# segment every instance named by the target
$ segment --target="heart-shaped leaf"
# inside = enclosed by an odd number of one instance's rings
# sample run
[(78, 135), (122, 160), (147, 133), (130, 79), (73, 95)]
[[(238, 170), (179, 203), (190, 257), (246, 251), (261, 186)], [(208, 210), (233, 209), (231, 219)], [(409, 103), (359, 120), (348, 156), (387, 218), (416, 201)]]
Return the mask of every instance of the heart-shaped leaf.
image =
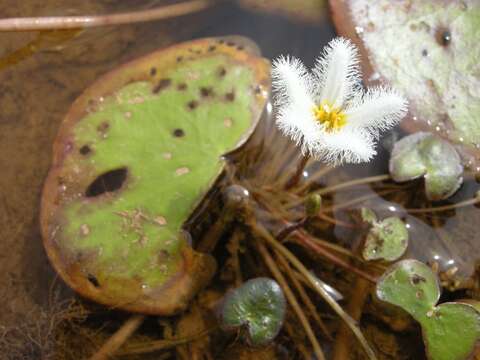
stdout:
[(376, 292), (378, 297), (382, 300), (401, 307), (416, 319), (422, 327), (423, 334), (429, 358), (433, 360), (459, 360), (466, 359), (474, 350), (476, 345), (480, 340), (480, 314), (472, 305), (464, 303), (446, 303), (436, 306), (440, 294), (440, 290), (437, 277), (428, 266), (415, 260), (405, 260), (392, 265), (378, 282)]
[[(408, 244), (408, 231), (404, 222), (400, 219), (396, 217), (390, 217), (378, 222), (373, 219), (372, 225), (367, 235), (363, 251), (363, 257), (367, 260), (373, 260), (382, 259), (388, 261), (393, 261), (401, 257), (406, 251)], [(371, 215), (367, 216), (368, 212), (362, 211), (363, 217), (372, 220)]]
[(384, 0), (348, 0), (344, 1), (330, 0), (335, 24), (339, 33), (352, 39), (367, 53), (362, 58), (370, 85), (384, 79), (409, 98), (412, 117), (402, 122), (402, 126), (411, 131), (426, 130), (435, 131), (441, 136), (462, 149), (462, 155), (470, 156), (471, 167), (478, 172), (480, 154), (479, 150), (480, 128), (480, 76), (478, 69), (478, 60), (480, 56), (480, 3), (476, 0), (427, 0), (407, 2)]
[(467, 359), (477, 344), (480, 340), (480, 313), (471, 305), (460, 303), (444, 303), (437, 307), (424, 318), (420, 322), (422, 327), (428, 355), (430, 359), (437, 360), (460, 360)]
[(223, 169), (223, 154), (236, 148), (246, 140), (257, 124), (268, 94), (270, 68), (268, 61), (257, 56), (251, 43), (241, 38), (223, 38), (192, 41), (158, 51), (120, 67), (97, 81), (74, 103), (60, 129), (54, 148), (53, 164), (45, 185), (42, 207), (42, 226), (45, 248), (55, 268), (69, 285), (86, 297), (109, 306), (128, 310), (158, 314), (170, 314), (185, 308), (192, 297), (212, 276), (216, 265), (211, 257), (193, 251), (189, 237), (183, 230), (183, 226), (203, 199)]
[(285, 314), (286, 306), (286, 301), (283, 293), (279, 285), (273, 280), (266, 278), (256, 278), (246, 282), (240, 287), (232, 291), (227, 295), (222, 308), (222, 321), (224, 326), (228, 328), (239, 328), (244, 326), (248, 329), (249, 341), (254, 345), (261, 345), (273, 340), (280, 330), (282, 326)]
[(427, 197), (432, 200), (441, 200), (447, 198), (457, 191), (463, 181), (463, 168), (460, 157), (454, 147), (444, 140), (429, 133), (419, 132), (403, 138), (394, 145), (389, 164), (390, 173), (395, 181), (402, 182), (410, 180), (424, 176), (425, 182), (425, 188)]
[(398, 306), (402, 308), (409, 313), (417, 320), (433, 309), (440, 296), (440, 288), (438, 280), (429, 267), (422, 263), (416, 260), (404, 260), (395, 264), (388, 269), (380, 279), (377, 284), (376, 291), (377, 297), (382, 300)]

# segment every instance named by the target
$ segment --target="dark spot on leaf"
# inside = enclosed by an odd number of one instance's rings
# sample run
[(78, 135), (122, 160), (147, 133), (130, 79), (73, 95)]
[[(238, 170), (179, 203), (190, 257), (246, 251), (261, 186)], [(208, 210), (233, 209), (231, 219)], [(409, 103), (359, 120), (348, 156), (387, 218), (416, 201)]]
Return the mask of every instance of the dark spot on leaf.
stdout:
[(444, 28), (441, 28), (436, 31), (435, 36), (437, 43), (441, 44), (440, 45), (445, 47), (449, 45), (452, 39), (452, 36), (450, 31), (449, 30)]
[(187, 84), (185, 83), (181, 83), (177, 85), (177, 89), (181, 91), (185, 91), (187, 88)]
[(201, 87), (200, 89), (200, 93), (202, 97), (209, 97), (213, 96), (214, 92), (212, 87)]
[(90, 152), (91, 154), (91, 150), (90, 146), (86, 145), (83, 145), (79, 150), (80, 154), (85, 156), (89, 154)]
[(226, 94), (225, 95), (225, 99), (230, 102), (233, 102), (235, 99), (235, 95), (234, 91), (232, 91)]
[(417, 274), (413, 274), (411, 278), (411, 281), (413, 285), (417, 285), (421, 282), (426, 282), (426, 279), (423, 277)]
[(243, 45), (239, 45), (238, 47), (237, 45), (237, 50), (241, 51), (244, 50), (244, 46)]
[(152, 92), (156, 94), (160, 92), (161, 90), (165, 89), (170, 86), (171, 82), (171, 79), (165, 78), (166, 79), (161, 79), (154, 87), (152, 90)]
[(428, 57), (428, 51), (425, 49), (423, 49), (422, 52), (422, 56), (426, 57), (427, 55)]
[(210, 47), (209, 45), (208, 51), (211, 52), (215, 51), (216, 50), (216, 46), (215, 45), (211, 45)]
[(185, 133), (183, 129), (178, 128), (173, 131), (173, 136), (177, 137), (181, 137), (185, 136)]
[(258, 95), (259, 93), (260, 95), (262, 90), (260, 85), (257, 85), (255, 88), (254, 93)]
[(151, 76), (155, 76), (157, 72), (157, 69), (154, 67), (153, 66), (150, 70), (150, 74)]
[(232, 47), (236, 45), (233, 41), (229, 41), (225, 44), (228, 46)]
[(222, 39), (221, 39), (217, 41), (219, 42), (217, 43), (221, 44), (224, 44), (226, 42)]
[(225, 68), (223, 67), (219, 67), (218, 72), (218, 74), (220, 77), (224, 77), (225, 76), (227, 72)]
[(177, 62), (179, 62), (183, 61), (183, 56), (178, 56), (176, 59)]
[(102, 133), (104, 133), (108, 130), (110, 126), (108, 122), (105, 121), (103, 122), (97, 126), (97, 130)]
[(119, 169), (111, 170), (97, 177), (88, 187), (85, 193), (85, 197), (94, 197), (99, 196), (107, 192), (112, 192), (117, 190), (121, 188), (127, 177), (128, 172), (126, 168), (121, 168)]
[(193, 110), (198, 107), (199, 103), (197, 102), (199, 101), (193, 100), (191, 101), (187, 104), (187, 105), (190, 110)]
[(99, 288), (100, 286), (100, 284), (98, 280), (94, 275), (90, 274), (88, 274), (87, 277), (87, 279), (94, 287)]

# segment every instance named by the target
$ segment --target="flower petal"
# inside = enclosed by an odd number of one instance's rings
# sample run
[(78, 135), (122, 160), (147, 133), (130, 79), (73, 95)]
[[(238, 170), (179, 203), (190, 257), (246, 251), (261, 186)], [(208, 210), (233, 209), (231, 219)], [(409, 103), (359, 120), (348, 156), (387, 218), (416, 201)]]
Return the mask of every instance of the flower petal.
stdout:
[(377, 137), (379, 132), (387, 130), (396, 125), (405, 115), (407, 111), (407, 100), (394, 90), (381, 87), (377, 87), (368, 90), (365, 94), (356, 96), (347, 107), (345, 112), (349, 126), (356, 127), (363, 127)]
[(361, 79), (359, 65), (359, 60), (357, 48), (348, 40), (343, 38), (334, 38), (325, 48), (322, 58), (318, 59), (313, 71), (318, 83), (315, 92), (317, 102), (327, 101), (335, 107), (342, 107), (346, 100), (353, 96), (360, 88), (360, 83)]
[(315, 140), (315, 135), (319, 126), (313, 115), (314, 103), (311, 94), (311, 83), (310, 76), (300, 60), (290, 57), (281, 57), (274, 61), (272, 72), (272, 83), (275, 97), (276, 115), (276, 122), (281, 131), (287, 136), (291, 137), (296, 144), (302, 147), (302, 151), (305, 153), (309, 151), (309, 144)]
[(312, 155), (317, 159), (333, 165), (339, 165), (343, 163), (358, 163), (370, 161), (376, 154), (374, 139), (370, 133), (360, 128), (345, 128), (340, 131), (333, 133), (322, 132), (313, 148)]
[(315, 120), (312, 110), (312, 104), (302, 106), (302, 103), (294, 103), (282, 108), (278, 111), (276, 120), (277, 124), (282, 133), (291, 138), (297, 145), (301, 147), (302, 153), (306, 154), (311, 152), (318, 138), (318, 134), (320, 131), (320, 126)]
[(273, 61), (272, 74), (272, 85), (275, 98), (275, 105), (281, 107), (293, 103), (312, 102), (311, 79), (307, 70), (299, 59), (288, 56), (286, 57), (282, 56)]

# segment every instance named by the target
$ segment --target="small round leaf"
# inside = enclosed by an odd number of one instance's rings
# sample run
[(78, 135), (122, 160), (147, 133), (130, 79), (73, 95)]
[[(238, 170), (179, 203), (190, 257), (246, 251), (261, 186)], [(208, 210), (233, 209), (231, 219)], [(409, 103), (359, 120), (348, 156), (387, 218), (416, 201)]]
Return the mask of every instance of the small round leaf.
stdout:
[(248, 281), (240, 287), (230, 292), (226, 297), (222, 310), (222, 317), (223, 325), (228, 328), (237, 328), (246, 326), (251, 344), (256, 346), (264, 344), (274, 339), (280, 330), (284, 319), (286, 307), (286, 303), (284, 295), (279, 285), (273, 280), (266, 278), (256, 278)]
[(389, 217), (380, 222), (374, 223), (367, 236), (363, 252), (363, 257), (367, 260), (372, 260), (383, 259), (387, 261), (393, 261), (401, 257), (404, 253), (408, 245), (408, 231), (404, 222), (396, 217)]

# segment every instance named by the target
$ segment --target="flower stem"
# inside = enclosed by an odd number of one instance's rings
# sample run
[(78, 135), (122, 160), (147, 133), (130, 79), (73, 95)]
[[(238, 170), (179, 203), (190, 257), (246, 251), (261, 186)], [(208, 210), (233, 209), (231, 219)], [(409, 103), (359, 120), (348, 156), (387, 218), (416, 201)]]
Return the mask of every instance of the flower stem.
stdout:
[(305, 276), (307, 280), (315, 290), (332, 308), (347, 325), (356, 337), (362, 346), (370, 360), (375, 360), (377, 359), (375, 354), (364, 337), (361, 331), (357, 326), (355, 321), (351, 318), (319, 283), (307, 268), (284, 246), (275, 239), (261, 224), (258, 224), (251, 229), (264, 239), (272, 247), (286, 257), (291, 264), (301, 273)]
[(203, 10), (213, 5), (216, 1), (208, 0), (193, 0), (176, 4), (164, 6), (152, 9), (115, 14), (74, 16), (36, 17), (12, 18), (0, 19), (0, 32), (13, 31), (63, 30), (67, 29), (86, 28), (134, 23), (145, 22), (175, 17)]
[(298, 164), (296, 170), (294, 174), (288, 181), (285, 186), (285, 190), (288, 190), (292, 188), (297, 185), (301, 178), (306, 165), (310, 158), (310, 157), (311, 156), (308, 154), (301, 156), (300, 162)]

